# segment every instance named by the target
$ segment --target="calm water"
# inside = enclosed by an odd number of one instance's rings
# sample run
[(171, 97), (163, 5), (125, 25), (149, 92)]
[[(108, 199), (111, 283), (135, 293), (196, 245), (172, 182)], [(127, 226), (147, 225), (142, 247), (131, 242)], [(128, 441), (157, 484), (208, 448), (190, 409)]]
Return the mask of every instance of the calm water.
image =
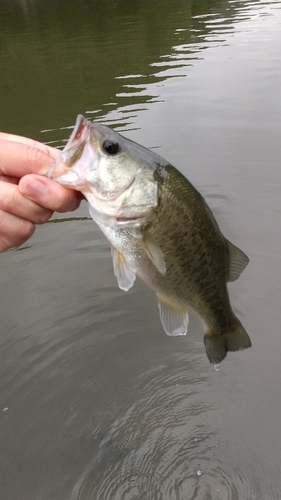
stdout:
[(119, 291), (113, 274), (109, 245), (92, 221), (80, 219), (88, 216), (86, 203), (74, 214), (77, 220), (62, 220), (39, 227), (33, 238), (21, 249), (1, 255), (0, 327), (0, 500), (281, 500), (281, 329), (280, 198), (281, 118), (281, 1), (159, 0), (80, 0), (64, 1), (0, 0), (1, 30), (0, 126), (3, 131), (24, 135), (61, 147), (69, 136), (78, 113), (109, 124), (136, 141), (159, 152), (184, 173), (205, 196), (227, 238), (249, 254), (250, 264), (239, 280), (229, 286), (232, 303), (252, 339), (253, 349), (227, 356), (218, 373), (207, 363), (201, 322), (193, 315), (187, 338), (168, 338), (161, 328), (155, 296), (139, 281), (129, 293)]

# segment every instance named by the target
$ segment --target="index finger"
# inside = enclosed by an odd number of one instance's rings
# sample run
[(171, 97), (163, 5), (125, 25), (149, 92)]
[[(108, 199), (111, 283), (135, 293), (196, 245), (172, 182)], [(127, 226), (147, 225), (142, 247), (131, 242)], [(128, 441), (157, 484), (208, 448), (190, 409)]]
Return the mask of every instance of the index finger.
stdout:
[(3, 140), (12, 142), (16, 142), (21, 144), (25, 144), (41, 150), (47, 155), (52, 157), (54, 153), (54, 152), (58, 151), (54, 148), (29, 138), (17, 135), (0, 132), (0, 140)]
[(52, 164), (60, 153), (60, 151), (47, 146), (45, 150), (42, 150), (34, 140), (36, 147), (31, 143), (21, 143), (10, 139), (5, 140), (0, 137), (0, 174), (20, 178), (25, 175), (31, 173), (44, 174)]

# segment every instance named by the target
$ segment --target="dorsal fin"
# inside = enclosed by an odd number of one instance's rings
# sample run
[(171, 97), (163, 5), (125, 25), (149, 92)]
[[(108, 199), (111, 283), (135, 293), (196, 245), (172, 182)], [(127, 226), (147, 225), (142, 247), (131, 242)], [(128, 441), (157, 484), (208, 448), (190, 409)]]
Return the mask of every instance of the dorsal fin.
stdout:
[(227, 240), (226, 241), (228, 246), (229, 252), (229, 276), (228, 281), (234, 281), (239, 278), (240, 275), (243, 271), (247, 265), (249, 261), (249, 258), (237, 247)]

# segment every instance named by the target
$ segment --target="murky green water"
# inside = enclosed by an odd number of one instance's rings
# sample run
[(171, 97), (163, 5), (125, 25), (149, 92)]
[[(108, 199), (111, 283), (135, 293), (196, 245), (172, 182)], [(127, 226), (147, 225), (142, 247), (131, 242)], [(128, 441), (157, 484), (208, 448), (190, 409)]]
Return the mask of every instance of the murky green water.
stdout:
[(0, 126), (3, 131), (24, 135), (58, 146), (65, 144), (78, 113), (111, 125), (125, 135), (157, 151), (182, 171), (207, 199), (226, 237), (250, 255), (250, 265), (238, 281), (229, 286), (233, 306), (253, 340), (252, 350), (228, 355), (218, 373), (207, 363), (201, 322), (193, 315), (187, 338), (168, 338), (161, 328), (155, 296), (139, 281), (127, 295), (116, 287), (109, 245), (88, 215), (86, 203), (75, 213), (77, 219), (41, 226), (25, 247), (1, 255), (0, 328), (0, 499), (10, 500), (281, 500), (281, 367), (280, 301), (281, 291), (280, 238), (281, 182), (280, 173), (281, 73), (281, 1), (85, 0), (60, 1), (0, 0), (1, 29)]

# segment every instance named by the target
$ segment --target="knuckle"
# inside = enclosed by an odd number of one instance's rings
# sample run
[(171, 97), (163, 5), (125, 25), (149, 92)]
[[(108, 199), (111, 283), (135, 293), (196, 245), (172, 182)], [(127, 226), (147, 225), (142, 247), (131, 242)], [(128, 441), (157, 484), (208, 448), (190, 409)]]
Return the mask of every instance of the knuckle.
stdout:
[(17, 204), (17, 194), (18, 194), (16, 189), (11, 189), (11, 188), (10, 184), (9, 186), (5, 186), (6, 188), (2, 190), (1, 191), (1, 199), (0, 204), (2, 209), (9, 212), (13, 212)]
[(35, 222), (37, 224), (43, 224), (50, 220), (53, 214), (53, 211), (48, 209), (44, 209), (40, 214)]
[(0, 210), (0, 252), (3, 252), (11, 248), (18, 247), (33, 235), (35, 229), (35, 225), (31, 222), (12, 215), (4, 211)]
[(0, 236), (0, 253), (2, 253), (6, 251), (10, 248), (12, 248), (9, 244), (9, 243), (4, 237)]
[(40, 163), (40, 162), (42, 159), (43, 153), (39, 149), (32, 147), (34, 146), (29, 145), (27, 148), (27, 157), (29, 162), (36, 163)]
[(32, 236), (35, 230), (35, 224), (29, 221), (22, 219), (20, 219), (16, 236), (14, 236), (13, 241), (13, 247), (18, 247)]
[(18, 194), (16, 190), (11, 190), (10, 194), (11, 195), (6, 197), (6, 206), (8, 211), (12, 213), (12, 211), (13, 213), (16, 207), (17, 209), (18, 199)]
[(14, 236), (15, 241), (17, 242), (17, 246), (25, 241), (30, 238), (33, 234), (35, 229), (35, 225), (31, 222), (26, 220), (20, 219), (18, 225), (17, 233)]
[(35, 226), (32, 222), (25, 220), (20, 221), (22, 222), (19, 229), (18, 233), (17, 237), (18, 236), (20, 240), (20, 244), (27, 240), (28, 239), (32, 236), (35, 230)]

